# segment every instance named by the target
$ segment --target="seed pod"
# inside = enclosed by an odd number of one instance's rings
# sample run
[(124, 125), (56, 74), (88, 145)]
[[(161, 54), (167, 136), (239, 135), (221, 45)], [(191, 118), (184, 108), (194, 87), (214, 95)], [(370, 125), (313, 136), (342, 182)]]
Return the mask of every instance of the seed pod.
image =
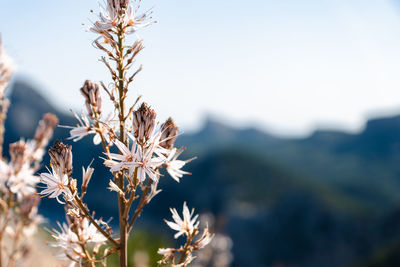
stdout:
[(50, 138), (52, 137), (54, 128), (56, 127), (59, 122), (58, 117), (53, 114), (49, 113), (45, 113), (47, 114), (44, 114), (43, 119), (40, 121), (36, 130), (34, 138), (37, 144), (37, 148), (40, 148), (46, 146)]
[(87, 110), (90, 117), (94, 117), (93, 116), (94, 113), (101, 114), (102, 110), (102, 100), (100, 92), (99, 85), (91, 82), (88, 80), (86, 80), (84, 85), (80, 90), (81, 94), (84, 96)]
[(14, 169), (17, 173), (21, 169), (25, 162), (26, 162), (29, 155), (27, 151), (27, 146), (24, 141), (19, 141), (9, 145), (9, 150), (11, 158), (11, 161), (14, 167)]
[(174, 122), (174, 121), (170, 116), (161, 126), (161, 136), (160, 140), (161, 140), (160, 146), (165, 148), (168, 149), (172, 149), (176, 140), (179, 128), (178, 127)]
[(143, 144), (148, 140), (149, 140), (153, 131), (155, 127), (155, 124), (156, 114), (154, 110), (149, 108), (149, 107), (146, 103), (142, 103), (142, 104), (139, 109), (133, 112), (133, 123), (132, 121), (134, 136), (139, 144)]
[(51, 148), (49, 149), (50, 161), (53, 167), (61, 173), (71, 175), (72, 171), (72, 161), (73, 163), (72, 146), (70, 145), (65, 145), (61, 142), (57, 140)]

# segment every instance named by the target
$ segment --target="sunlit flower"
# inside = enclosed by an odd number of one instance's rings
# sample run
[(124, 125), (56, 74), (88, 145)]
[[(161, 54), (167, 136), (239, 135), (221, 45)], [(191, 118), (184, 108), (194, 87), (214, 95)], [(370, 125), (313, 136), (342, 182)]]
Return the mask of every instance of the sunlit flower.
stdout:
[(100, 6), (101, 10), (99, 16), (99, 21), (96, 21), (90, 29), (95, 32), (101, 34), (106, 31), (115, 30), (117, 26), (121, 26), (126, 34), (133, 33), (142, 28), (149, 26), (153, 22), (150, 22), (152, 12), (141, 13), (143, 14), (138, 13), (139, 9), (139, 4), (135, 9), (129, 1), (123, 0), (107, 0), (107, 7)]
[(109, 187), (106, 189), (109, 189), (111, 191), (117, 192), (119, 195), (124, 196), (124, 192), (121, 190), (119, 186), (115, 184), (111, 179), (109, 182)]
[(153, 144), (149, 146), (151, 147), (143, 148), (141, 147), (143, 146), (138, 146), (137, 153), (136, 152), (137, 166), (137, 175), (140, 182), (143, 182), (146, 178), (147, 176), (154, 181), (158, 181), (159, 177), (159, 172), (155, 169), (165, 163), (165, 159), (161, 157), (154, 157), (156, 143)]
[(189, 236), (193, 234), (194, 230), (198, 228), (199, 222), (197, 221), (198, 215), (196, 215), (192, 218), (194, 211), (194, 209), (190, 212), (186, 204), (186, 202), (184, 202), (183, 207), (183, 220), (180, 216), (175, 208), (169, 210), (171, 211), (174, 222), (169, 221), (165, 220), (165, 221), (170, 228), (179, 232), (174, 235), (175, 239), (182, 235), (186, 235)]
[(53, 229), (51, 232), (52, 237), (55, 239), (55, 242), (50, 243), (51, 246), (61, 248), (62, 252), (58, 257), (65, 260), (70, 260), (72, 259), (77, 262), (86, 257), (82, 249), (81, 244), (85, 245), (88, 244), (102, 244), (107, 240), (87, 218), (83, 218), (81, 219), (76, 219), (76, 223), (69, 225), (65, 223), (62, 225), (59, 224), (60, 231)]
[(74, 112), (74, 116), (75, 116), (79, 123), (75, 127), (67, 126), (61, 126), (65, 128), (70, 128), (70, 137), (66, 139), (72, 140), (76, 142), (80, 140), (86, 136), (90, 134), (95, 133), (91, 127), (90, 123), (87, 117), (82, 113), (80, 117), (75, 113)]
[(59, 203), (64, 204), (59, 198), (61, 194), (65, 199), (69, 201), (73, 198), (73, 194), (71, 192), (68, 187), (69, 181), (68, 175), (64, 173), (56, 172), (52, 166), (52, 170), (47, 170), (50, 172), (48, 173), (44, 173), (40, 174), (41, 179), (40, 181), (46, 185), (46, 187), (42, 192), (41, 190), (40, 195), (47, 196), (50, 198), (56, 198)]
[(82, 167), (82, 189), (85, 190), (86, 190), (92, 176), (94, 171), (94, 168), (90, 167), (91, 163), (87, 168), (86, 171), (84, 167)]
[(50, 233), (55, 240), (55, 242), (48, 243), (53, 247), (61, 248), (61, 253), (57, 257), (61, 259), (69, 261), (71, 259), (77, 262), (79, 262), (82, 256), (84, 255), (81, 246), (79, 245), (79, 241), (78, 237), (70, 228), (66, 223), (60, 224), (58, 223), (60, 230), (53, 229)]
[(105, 160), (104, 164), (108, 167), (109, 167), (111, 172), (117, 172), (124, 169), (128, 169), (130, 174), (131, 175), (132, 175), (134, 171), (137, 164), (135, 161), (136, 159), (136, 155), (137, 145), (134, 141), (130, 150), (125, 144), (118, 140), (113, 141), (113, 142), (122, 154), (110, 153), (108, 155), (110, 159), (109, 160)]
[(177, 159), (180, 154), (180, 152), (175, 148), (170, 151), (165, 163), (167, 171), (173, 179), (177, 181), (177, 182), (181, 181), (179, 179), (183, 177), (183, 175), (192, 173), (188, 172), (181, 170), (185, 165), (187, 163), (193, 160), (194, 159), (186, 160), (187, 161), (179, 160)]
[(215, 235), (211, 235), (209, 231), (208, 226), (204, 229), (204, 230), (202, 235), (199, 240), (196, 241), (196, 249), (201, 249), (208, 245), (212, 240), (214, 236)]

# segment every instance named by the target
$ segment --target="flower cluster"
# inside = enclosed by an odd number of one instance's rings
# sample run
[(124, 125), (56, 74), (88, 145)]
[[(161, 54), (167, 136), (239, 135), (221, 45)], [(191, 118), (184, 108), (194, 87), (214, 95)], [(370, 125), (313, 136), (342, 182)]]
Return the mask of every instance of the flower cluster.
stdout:
[[(10, 158), (6, 159), (3, 154), (4, 124), (9, 103), (9, 99), (5, 98), (5, 93), (14, 68), (12, 61), (1, 46), (0, 42), (0, 151), (0, 245), (1, 255), (8, 255), (8, 266), (13, 266), (17, 263), (22, 266), (22, 260), (28, 255), (29, 247), (27, 246), (28, 240), (36, 231), (38, 224), (43, 221), (42, 217), (38, 214), (39, 197), (37, 194), (36, 189), (39, 179), (35, 174), (39, 168), (44, 154), (44, 150), (53, 134), (53, 130), (58, 123), (58, 118), (52, 114), (45, 114), (37, 127), (34, 138), (26, 141), (22, 139), (9, 145), (9, 152)], [(7, 246), (3, 246), (3, 242), (4, 238), (9, 238)], [(9, 248), (14, 248), (10, 251), (9, 252)]]
[[(199, 232), (199, 226), (198, 215), (194, 215), (194, 208), (191, 212), (185, 202), (183, 205), (183, 217), (181, 218), (178, 213), (176, 209), (171, 209), (172, 217), (174, 221), (165, 221), (169, 227), (177, 232), (174, 237), (177, 239), (181, 236), (185, 236), (187, 241), (186, 241), (185, 245), (177, 249), (173, 248), (162, 248), (158, 250), (158, 253), (162, 255), (163, 259), (158, 264), (180, 267), (186, 266), (192, 262), (195, 257), (192, 254), (194, 251), (202, 249), (210, 243), (214, 236), (209, 231), (208, 226), (205, 227), (201, 236), (195, 240)], [(179, 258), (176, 257), (180, 254)]]
[[(99, 20), (94, 23), (93, 27), (89, 28), (94, 32), (99, 33), (106, 36), (109, 36), (109, 33), (115, 33), (118, 31), (117, 27), (119, 27), (124, 33), (129, 34), (134, 33), (141, 28), (149, 26), (153, 22), (149, 21), (153, 18), (151, 16), (152, 12), (148, 12), (140, 14), (138, 12), (140, 6), (136, 4), (137, 8), (136, 8), (131, 4), (129, 0), (107, 0), (107, 8), (101, 7), (101, 11), (99, 15)], [(105, 40), (109, 40), (108, 38)]]
[[(95, 46), (107, 55), (100, 58), (109, 71), (112, 81), (107, 87), (103, 82), (98, 84), (87, 80), (80, 90), (85, 102), (86, 112), (75, 116), (79, 123), (75, 126), (63, 126), (70, 129), (68, 139), (76, 142), (89, 135), (94, 135), (93, 144), (102, 146), (104, 151), (100, 158), (104, 161), (104, 165), (109, 168), (110, 179), (107, 188), (116, 194), (116, 204), (119, 216), (119, 231), (115, 231), (103, 220), (96, 219), (84, 200), (94, 169), (90, 167), (83, 169), (80, 191), (72, 169), (72, 147), (57, 141), (49, 151), (50, 159), (50, 170), (40, 175), (44, 188), (40, 195), (56, 199), (65, 206), (70, 223), (60, 226), (61, 230), (52, 232), (56, 241), (53, 245), (63, 249), (62, 258), (74, 265), (78, 264), (95, 266), (99, 258), (104, 260), (113, 253), (118, 252), (120, 267), (126, 267), (128, 256), (127, 247), (128, 239), (136, 221), (140, 216), (144, 209), (161, 190), (158, 188), (160, 180), (165, 172), (178, 182), (188, 172), (183, 169), (190, 160), (178, 160), (182, 150), (174, 146), (179, 130), (172, 117), (161, 123), (157, 122), (157, 113), (146, 103), (140, 101), (140, 97), (132, 104), (127, 100), (131, 83), (142, 68), (140, 67), (131, 74), (129, 72), (135, 61), (136, 57), (143, 48), (142, 40), (138, 39), (131, 45), (127, 44), (127, 35), (151, 24), (151, 11), (140, 15), (138, 1), (120, 0), (108, 0), (105, 8), (103, 7), (98, 19), (90, 29), (99, 35), (94, 42)], [(176, 237), (183, 235), (189, 239), (186, 247), (173, 251), (181, 254), (180, 266), (186, 266), (193, 259), (192, 252), (202, 248), (210, 242), (212, 236), (206, 227), (202, 236), (197, 239), (198, 229), (197, 215), (193, 219), (185, 203), (183, 220), (173, 209), (174, 222), (167, 222), (174, 229), (179, 231)], [(101, 89), (106, 93), (113, 108), (107, 117), (103, 115), (104, 109)], [(106, 243), (110, 246), (99, 256), (97, 248)], [(92, 238), (86, 238), (85, 234), (89, 234)], [(171, 255), (164, 259), (170, 259)]]
[(170, 117), (162, 126), (161, 129), (155, 130), (156, 121), (156, 113), (144, 102), (137, 110), (133, 111), (132, 133), (129, 136), (131, 140), (131, 145), (126, 145), (118, 140), (112, 141), (119, 150), (120, 154), (110, 153), (108, 155), (109, 159), (105, 160), (105, 165), (110, 168), (110, 171), (114, 173), (124, 170), (129, 170), (129, 180), (133, 180), (132, 176), (136, 170), (137, 179), (143, 183), (148, 177), (156, 183), (160, 176), (159, 169), (165, 167), (170, 176), (177, 181), (185, 174), (191, 174), (181, 170), (189, 160), (183, 161), (177, 159), (180, 153), (178, 149), (173, 147), (177, 134), (178, 128)]
[(21, 200), (25, 197), (36, 193), (36, 185), (40, 182), (39, 178), (34, 173), (39, 169), (43, 154), (44, 147), (47, 146), (49, 140), (52, 136), (54, 127), (58, 124), (58, 120), (56, 116), (52, 114), (45, 114), (43, 118), (40, 122), (35, 135), (35, 139), (26, 141), (23, 140), (10, 144), (9, 152), (11, 159), (8, 163), (4, 158), (0, 160), (0, 190), (4, 193), (10, 191), (18, 196), (18, 200)]
[(72, 262), (73, 265), (77, 264), (80, 266), (85, 266), (85, 263), (91, 262), (93, 261), (84, 249), (89, 245), (94, 246), (93, 250), (95, 255), (97, 253), (101, 245), (107, 240), (87, 218), (80, 218), (70, 217), (67, 223), (59, 224), (60, 230), (52, 229), (51, 234), (55, 241), (49, 244), (53, 247), (59, 248), (60, 250), (59, 258), (68, 261)]

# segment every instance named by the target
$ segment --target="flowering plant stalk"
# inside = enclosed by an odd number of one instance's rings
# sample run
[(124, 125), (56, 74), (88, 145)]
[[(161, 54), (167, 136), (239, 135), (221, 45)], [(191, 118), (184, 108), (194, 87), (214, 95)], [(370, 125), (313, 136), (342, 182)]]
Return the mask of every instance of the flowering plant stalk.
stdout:
[[(178, 134), (178, 128), (171, 118), (161, 124), (156, 123), (156, 113), (147, 103), (140, 103), (140, 97), (131, 104), (127, 100), (131, 85), (142, 68), (130, 72), (136, 57), (143, 48), (143, 42), (136, 34), (138, 30), (153, 24), (151, 12), (139, 13), (140, 1), (118, 0), (108, 0), (106, 6), (102, 8), (98, 19), (90, 29), (99, 36), (93, 44), (105, 54), (101, 59), (111, 75), (112, 83), (108, 87), (103, 83), (97, 84), (86, 80), (80, 91), (84, 98), (87, 114), (75, 115), (78, 121), (76, 126), (70, 128), (70, 140), (77, 141), (89, 135), (94, 135), (93, 144), (101, 144), (104, 150), (104, 165), (109, 168), (111, 178), (107, 188), (115, 193), (119, 216), (119, 229), (114, 231), (110, 225), (101, 219), (97, 219), (84, 200), (94, 169), (90, 167), (83, 168), (80, 190), (77, 179), (73, 179), (72, 158), (72, 147), (57, 141), (49, 151), (51, 169), (46, 173), (41, 173), (41, 181), (46, 187), (40, 194), (56, 199), (66, 207), (67, 223), (60, 225), (60, 230), (53, 230), (53, 237), (57, 240), (51, 245), (61, 249), (61, 257), (73, 265), (92, 266), (99, 264), (106, 266), (108, 256), (118, 252), (120, 267), (127, 267), (127, 241), (136, 221), (144, 209), (159, 192), (158, 183), (162, 177), (161, 173), (164, 169), (177, 183), (188, 172), (181, 170), (190, 160), (179, 160), (178, 157), (183, 150), (173, 147)], [(197, 219), (184, 203), (183, 219), (172, 209), (174, 222), (166, 222), (171, 228), (179, 232), (174, 237), (185, 236), (187, 240), (184, 246), (177, 249), (160, 249), (159, 252), (163, 257), (159, 264), (175, 266), (187, 266), (193, 259), (193, 251), (200, 249), (209, 243), (212, 237), (207, 227), (199, 238), (199, 232)], [(103, 101), (100, 90), (104, 90), (114, 109), (107, 117), (103, 113)], [(131, 34), (135, 34), (136, 40), (130, 44), (127, 37)], [(107, 243), (111, 245), (103, 251), (100, 247)]]
[(40, 121), (33, 140), (25, 141), (21, 139), (20, 141), (10, 144), (9, 148), (10, 160), (6, 159), (3, 154), (4, 126), (7, 110), (9, 106), (9, 101), (5, 96), (9, 81), (13, 73), (14, 65), (11, 59), (2, 47), (0, 39), (0, 147), (0, 267), (6, 266), (5, 261), (7, 258), (7, 266), (11, 267), (18, 263), (21, 267), (21, 262), (27, 257), (29, 250), (27, 239), (35, 233), (38, 224), (42, 221), (42, 217), (37, 214), (39, 202), (39, 198), (36, 192), (36, 186), (39, 182), (39, 178), (33, 174), (41, 167), (40, 163), (44, 154), (44, 150), (53, 134), (54, 127), (58, 124), (58, 120), (56, 116), (52, 114), (45, 114), (42, 120)]

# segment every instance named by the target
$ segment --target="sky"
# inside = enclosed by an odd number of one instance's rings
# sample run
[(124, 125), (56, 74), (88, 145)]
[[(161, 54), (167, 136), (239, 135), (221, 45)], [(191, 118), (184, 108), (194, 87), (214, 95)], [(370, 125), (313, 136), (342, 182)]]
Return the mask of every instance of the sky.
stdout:
[[(287, 136), (304, 136), (319, 128), (338, 129), (353, 132), (361, 130), (367, 118), (400, 113), (400, 5), (394, 0), (251, 0), (246, 1), (230, 0), (143, 0), (142, 10), (153, 9), (155, 19), (159, 22), (137, 33), (144, 39), (145, 48), (137, 61), (137, 66), (143, 64), (144, 68), (131, 90), (131, 101), (140, 94), (157, 111), (161, 121), (170, 115), (187, 131), (198, 129), (207, 117), (211, 116), (238, 127), (254, 126), (276, 134)], [(83, 109), (83, 100), (79, 93), (79, 89), (85, 80), (110, 82), (110, 77), (105, 68), (98, 60), (102, 54), (92, 46), (92, 41), (98, 36), (86, 30), (97, 17), (90, 10), (98, 11), (98, 0), (38, 1), (22, 0), (16, 1), (0, 0), (0, 31), (6, 48), (18, 65), (18, 77), (28, 79), (53, 103), (61, 108), (79, 110)]]

